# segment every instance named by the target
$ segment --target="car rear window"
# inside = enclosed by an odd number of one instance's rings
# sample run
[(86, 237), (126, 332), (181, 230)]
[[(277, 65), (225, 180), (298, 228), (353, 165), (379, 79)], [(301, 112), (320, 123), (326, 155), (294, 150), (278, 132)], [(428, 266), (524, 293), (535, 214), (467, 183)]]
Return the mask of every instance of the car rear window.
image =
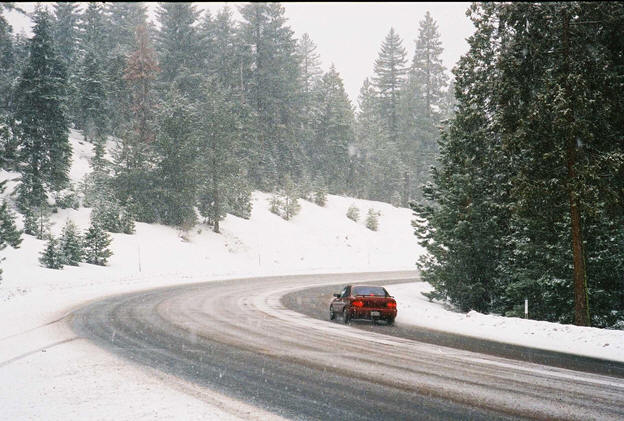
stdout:
[(352, 293), (353, 296), (359, 295), (370, 296), (368, 295), (379, 296), (387, 296), (386, 290), (382, 287), (359, 286), (354, 286)]

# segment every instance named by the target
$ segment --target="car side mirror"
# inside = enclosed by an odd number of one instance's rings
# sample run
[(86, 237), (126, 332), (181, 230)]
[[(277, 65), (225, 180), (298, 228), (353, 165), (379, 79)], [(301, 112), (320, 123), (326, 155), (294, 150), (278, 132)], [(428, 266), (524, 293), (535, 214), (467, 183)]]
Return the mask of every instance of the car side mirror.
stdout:
[(334, 293), (333, 296), (337, 298), (340, 298), (341, 294), (339, 293)]

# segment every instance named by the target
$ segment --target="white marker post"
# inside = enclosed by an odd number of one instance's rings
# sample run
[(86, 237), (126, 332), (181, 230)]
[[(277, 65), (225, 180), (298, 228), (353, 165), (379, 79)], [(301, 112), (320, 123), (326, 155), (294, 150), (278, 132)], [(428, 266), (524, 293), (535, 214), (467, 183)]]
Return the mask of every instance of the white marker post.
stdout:
[(524, 309), (525, 315), (525, 319), (528, 319), (528, 298), (525, 298), (524, 305), (525, 303)]

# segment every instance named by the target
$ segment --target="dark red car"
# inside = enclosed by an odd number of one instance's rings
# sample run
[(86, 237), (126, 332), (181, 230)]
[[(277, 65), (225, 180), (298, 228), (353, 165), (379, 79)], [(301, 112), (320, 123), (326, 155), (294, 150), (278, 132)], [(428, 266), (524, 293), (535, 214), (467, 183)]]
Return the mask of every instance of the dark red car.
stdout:
[(397, 307), (395, 299), (382, 287), (376, 286), (368, 286), (360, 285), (354, 286), (348, 285), (344, 287), (341, 293), (336, 293), (330, 304), (329, 312), (331, 320), (334, 320), (339, 313), (342, 316), (344, 323), (348, 323), (352, 319), (365, 319), (372, 320), (374, 324), (378, 320), (383, 320), (389, 325), (393, 324), (397, 314)]

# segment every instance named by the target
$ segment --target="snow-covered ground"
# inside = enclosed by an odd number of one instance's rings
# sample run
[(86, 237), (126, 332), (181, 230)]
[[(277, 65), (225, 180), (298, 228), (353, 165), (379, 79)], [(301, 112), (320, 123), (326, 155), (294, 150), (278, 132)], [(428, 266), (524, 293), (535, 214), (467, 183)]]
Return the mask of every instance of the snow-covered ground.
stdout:
[[(20, 249), (5, 248), (0, 254), (7, 259), (0, 264), (4, 271), (0, 287), (0, 408), (5, 419), (76, 419), (86, 414), (95, 419), (170, 419), (181, 413), (188, 419), (269, 419), (268, 415), (219, 395), (200, 390), (180, 381), (160, 381), (165, 375), (134, 367), (82, 340), (56, 321), (72, 309), (88, 301), (108, 295), (160, 286), (247, 276), (306, 273), (351, 272), (415, 269), (415, 262), (422, 251), (411, 228), (412, 211), (387, 204), (329, 195), (326, 207), (301, 200), (301, 212), (288, 222), (268, 211), (268, 193), (254, 192), (252, 217), (247, 220), (228, 215), (221, 225), (222, 234), (216, 234), (203, 224), (185, 233), (170, 227), (137, 223), (135, 235), (112, 234), (114, 254), (106, 267), (83, 264), (58, 270), (42, 268), (37, 261), (45, 243), (25, 234)], [(423, 283), (388, 286), (399, 302), (398, 323), (409, 323), (503, 341), (624, 361), (624, 332), (585, 328), (472, 313), (462, 314), (447, 310), (440, 303), (430, 303), (419, 293), (431, 287)], [(90, 144), (82, 142), (79, 132), (71, 131), (74, 159), (70, 175), (77, 184), (89, 169), (88, 160), (93, 154)], [(89, 224), (90, 209), (62, 210), (52, 216), (52, 231), (57, 236), (68, 218), (84, 230)], [(380, 211), (379, 230), (373, 233), (363, 225), (369, 207)], [(357, 224), (346, 217), (346, 211), (353, 203), (360, 209), (361, 219)], [(17, 178), (15, 173), (0, 172), (0, 180)], [(10, 181), (5, 196), (17, 183)]]

